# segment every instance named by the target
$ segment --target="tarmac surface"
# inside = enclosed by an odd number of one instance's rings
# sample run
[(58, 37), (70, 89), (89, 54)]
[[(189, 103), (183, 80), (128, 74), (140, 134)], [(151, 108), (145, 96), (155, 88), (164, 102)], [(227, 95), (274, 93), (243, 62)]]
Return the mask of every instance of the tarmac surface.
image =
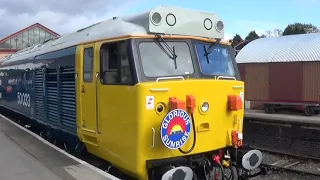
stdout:
[(119, 179), (109, 175), (109, 174), (94, 167), (89, 164), (66, 153), (62, 150), (41, 139), (27, 130), (13, 123), (0, 115), (0, 179), (3, 180), (112, 180)]

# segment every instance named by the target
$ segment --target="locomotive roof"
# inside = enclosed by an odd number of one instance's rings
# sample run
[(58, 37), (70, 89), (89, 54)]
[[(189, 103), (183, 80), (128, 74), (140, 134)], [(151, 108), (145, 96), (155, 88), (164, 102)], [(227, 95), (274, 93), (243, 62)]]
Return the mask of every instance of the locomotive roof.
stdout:
[(114, 17), (105, 21), (97, 23), (69, 34), (67, 34), (55, 39), (50, 39), (38, 44), (21, 50), (11, 55), (1, 58), (0, 59), (0, 64), (3, 65), (17, 61), (31, 59), (39, 55), (58, 50), (77, 45), (82, 43), (123, 36), (133, 35), (146, 35), (159, 33), (160, 34), (182, 35), (193, 36), (217, 39), (224, 39), (224, 23), (213, 13), (201, 12), (182, 8), (166, 6), (158, 6), (147, 12), (129, 16), (119, 17)]

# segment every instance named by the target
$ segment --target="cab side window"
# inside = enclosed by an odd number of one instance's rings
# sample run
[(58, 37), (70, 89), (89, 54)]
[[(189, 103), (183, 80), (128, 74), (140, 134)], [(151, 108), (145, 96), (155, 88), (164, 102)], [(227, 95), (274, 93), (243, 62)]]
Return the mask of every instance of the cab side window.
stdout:
[(106, 43), (102, 45), (100, 50), (101, 76), (101, 84), (116, 85), (128, 85), (132, 83), (132, 76), (129, 63), (129, 58), (127, 48), (127, 43), (124, 41), (119, 41), (121, 42)]
[(93, 48), (86, 48), (84, 49), (83, 66), (83, 81), (86, 82), (92, 82), (93, 80), (93, 61), (94, 55), (93, 57), (94, 53)]

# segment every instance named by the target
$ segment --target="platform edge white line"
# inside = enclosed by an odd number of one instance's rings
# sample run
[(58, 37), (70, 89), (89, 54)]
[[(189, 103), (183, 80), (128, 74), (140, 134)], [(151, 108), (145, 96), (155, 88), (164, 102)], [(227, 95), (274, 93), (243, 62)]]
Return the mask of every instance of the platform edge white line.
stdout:
[(76, 157), (69, 154), (63, 150), (56, 146), (55, 146), (49, 142), (45, 140), (40, 136), (34, 133), (28, 129), (21, 126), (17, 124), (7, 117), (1, 114), (0, 113), (0, 118), (2, 118), (4, 119), (15, 126), (31, 135), (52, 148), (65, 155), (71, 159), (75, 160), (77, 162), (86, 166), (94, 171), (95, 171), (103, 176), (108, 177), (106, 178), (110, 178), (113, 180), (120, 180), (120, 179), (90, 164)]

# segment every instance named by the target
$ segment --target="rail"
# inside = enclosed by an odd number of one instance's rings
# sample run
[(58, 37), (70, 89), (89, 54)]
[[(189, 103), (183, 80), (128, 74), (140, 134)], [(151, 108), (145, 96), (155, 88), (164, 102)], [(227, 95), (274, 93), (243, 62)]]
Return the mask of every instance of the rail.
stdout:
[(269, 121), (265, 118), (258, 119), (256, 116), (256, 120), (252, 120), (252, 118), (248, 118), (244, 122), (244, 133), (245, 141), (244, 143), (249, 145), (251, 149), (259, 149), (263, 154), (263, 158), (262, 165), (271, 171), (270, 172), (282, 171), (289, 174), (296, 174), (300, 176), (312, 176), (313, 179), (320, 179), (320, 157), (317, 150), (320, 146), (320, 140), (317, 136), (320, 131), (319, 126), (306, 123), (306, 120), (300, 120), (299, 124), (295, 120), (290, 121), (282, 117), (277, 120)]
[(159, 82), (161, 80), (165, 80), (178, 79), (184, 80), (184, 77), (182, 76), (174, 76), (172, 77), (160, 77), (156, 79), (156, 82)]
[(151, 148), (154, 148), (155, 146), (155, 130), (156, 129), (152, 128), (152, 144)]
[(261, 152), (263, 152), (265, 158), (275, 159), (276, 161), (264, 162), (261, 164), (269, 169), (269, 170), (274, 171), (283, 171), (298, 174), (302, 174), (310, 176), (312, 176), (320, 178), (320, 174), (319, 169), (320, 167), (319, 158), (308, 157), (292, 155), (284, 153), (267, 150), (261, 150)]
[(231, 76), (218, 76), (217, 79), (218, 80), (221, 78), (228, 79), (232, 79), (236, 81), (236, 78)]
[[(100, 133), (101, 135), (101, 132), (99, 128), (99, 121), (100, 123), (99, 118), (99, 108), (96, 108), (96, 129), (99, 135)], [(95, 79), (96, 77), (95, 89), (96, 96), (97, 98), (98, 96), (98, 88), (99, 90), (98, 86), (98, 82), (97, 84), (100, 74), (98, 73), (96, 73)], [(98, 104), (98, 100), (96, 97), (96, 102), (94, 103), (96, 103), (96, 107), (100, 106)]]
[(232, 86), (233, 89), (240, 89), (244, 88), (244, 86)]
[(164, 92), (169, 91), (169, 88), (150, 88), (150, 91), (153, 92)]

